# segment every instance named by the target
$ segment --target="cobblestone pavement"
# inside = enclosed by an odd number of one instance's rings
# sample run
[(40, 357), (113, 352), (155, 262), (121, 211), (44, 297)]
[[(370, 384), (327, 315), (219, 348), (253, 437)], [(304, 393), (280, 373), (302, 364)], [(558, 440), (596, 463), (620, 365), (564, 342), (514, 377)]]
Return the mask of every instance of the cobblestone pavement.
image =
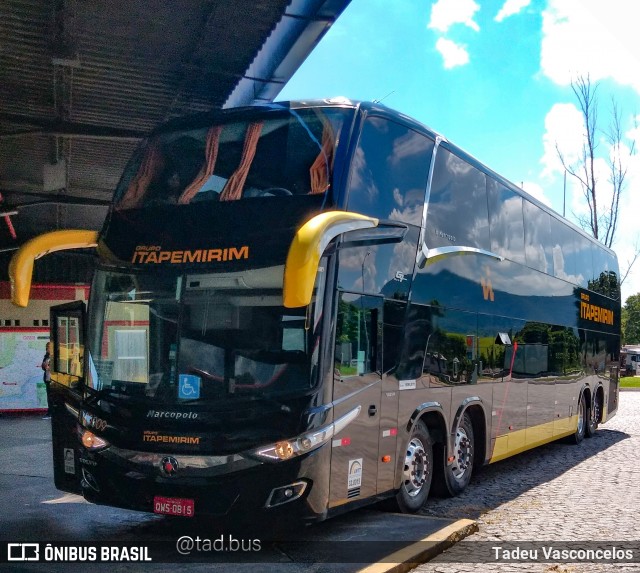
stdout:
[(568, 563), (512, 562), (472, 563), (475, 544), (487, 550), (492, 546), (515, 547), (521, 542), (552, 542), (555, 547), (577, 542), (581, 549), (610, 548), (623, 541), (640, 542), (640, 464), (637, 453), (640, 449), (640, 392), (625, 392), (620, 393), (620, 406), (617, 415), (599, 429), (593, 438), (584, 440), (579, 446), (557, 442), (486, 467), (476, 476), (462, 496), (450, 499), (430, 499), (422, 512), (426, 515), (449, 517), (468, 517), (478, 521), (479, 531), (434, 560), (415, 569), (416, 573), (466, 573), (472, 571), (551, 573), (607, 573), (611, 571), (640, 572), (640, 563)]

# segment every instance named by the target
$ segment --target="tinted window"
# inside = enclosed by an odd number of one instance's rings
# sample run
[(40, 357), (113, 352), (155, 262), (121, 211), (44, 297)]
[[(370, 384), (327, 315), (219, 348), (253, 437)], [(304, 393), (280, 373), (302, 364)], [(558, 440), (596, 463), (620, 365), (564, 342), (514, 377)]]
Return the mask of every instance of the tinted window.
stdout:
[(330, 186), (336, 149), (343, 122), (348, 121), (353, 113), (349, 110), (319, 108), (271, 114), (263, 120), (256, 118), (203, 127), (164, 132), (154, 137), (140, 147), (125, 171), (115, 195), (116, 208), (127, 209), (157, 205), (184, 204), (201, 201), (232, 201), (265, 197), (303, 195), (324, 195)]
[(603, 248), (592, 242), (593, 271), (594, 275), (588, 286), (589, 289), (614, 299), (620, 298), (620, 290), (617, 260), (614, 256)]
[(572, 238), (574, 231), (561, 221), (551, 216), (550, 221), (550, 240), (552, 251), (554, 276), (573, 283), (577, 283), (577, 277), (575, 274), (575, 259), (570, 254)]
[(424, 198), (428, 173), (434, 142), (423, 135), (403, 126), (379, 117), (368, 117), (365, 121), (353, 161), (349, 183), (348, 210), (385, 219), (392, 219), (415, 225), (421, 225)]
[(575, 235), (574, 242), (576, 246), (576, 250), (575, 254), (576, 258), (576, 265), (580, 272), (579, 273), (580, 280), (579, 285), (584, 287), (588, 287), (588, 282), (592, 279), (594, 275), (592, 255), (592, 242), (576, 232)]
[(525, 252), (527, 265), (530, 267), (545, 273), (553, 275), (553, 243), (551, 239), (550, 228), (550, 218), (549, 214), (530, 202), (525, 200), (523, 204), (524, 211), (525, 241)]
[(377, 339), (378, 299), (346, 293), (341, 293), (338, 309), (336, 328), (335, 369), (343, 377), (362, 375), (373, 372), (377, 369), (376, 357)]
[(522, 197), (510, 189), (490, 178), (487, 178), (487, 186), (489, 209), (489, 217), (491, 228), (491, 251), (519, 263), (525, 264), (524, 235), (522, 205)]
[(472, 246), (484, 249), (489, 249), (489, 233), (487, 209), (486, 182), (484, 174), (463, 160), (441, 147), (437, 152), (427, 214), (426, 243), (429, 248), (441, 246), (458, 245)]

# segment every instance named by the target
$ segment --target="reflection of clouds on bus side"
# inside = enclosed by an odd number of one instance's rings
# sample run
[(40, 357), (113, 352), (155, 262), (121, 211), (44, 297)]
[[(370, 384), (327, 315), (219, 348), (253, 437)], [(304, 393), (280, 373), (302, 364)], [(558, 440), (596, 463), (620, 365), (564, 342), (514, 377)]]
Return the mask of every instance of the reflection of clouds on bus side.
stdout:
[(582, 284), (584, 281), (584, 276), (581, 274), (577, 275), (573, 274), (568, 274), (565, 270), (565, 260), (563, 252), (564, 247), (562, 247), (557, 243), (553, 248), (553, 256), (554, 272), (555, 276), (564, 280), (578, 284)]
[(378, 246), (371, 246), (345, 249), (340, 251), (340, 266), (342, 270), (348, 270), (355, 279), (348, 285), (341, 285), (345, 288), (354, 288), (361, 289), (363, 284), (363, 274), (366, 287), (374, 287), (376, 279), (378, 266)]
[[(517, 252), (521, 250), (523, 238), (522, 233), (522, 200), (520, 196), (515, 195), (498, 204), (500, 209), (491, 213), (491, 229), (492, 241), (491, 250), (497, 254), (502, 256), (509, 257), (512, 252)], [(493, 237), (499, 237), (501, 241), (496, 241)]]
[(528, 265), (536, 269), (549, 274), (553, 274), (553, 269), (552, 265), (553, 261), (552, 252), (550, 248), (545, 249), (545, 244), (548, 244), (551, 236), (550, 229), (549, 214), (528, 201), (523, 201), (524, 210), (525, 248), (525, 258)]
[(489, 248), (489, 234), (485, 175), (475, 168), (443, 148), (436, 156), (436, 163), (427, 212), (426, 228), (428, 235), (428, 243), (429, 248), (450, 245), (464, 245), (485, 248)]
[(366, 196), (367, 201), (372, 205), (374, 205), (379, 195), (378, 189), (372, 178), (367, 162), (364, 151), (361, 147), (358, 147), (354, 155), (352, 163), (350, 187), (353, 190), (357, 190), (359, 197)]
[(416, 256), (416, 245), (409, 241), (403, 241), (403, 242), (396, 244), (393, 249), (393, 253), (387, 270), (386, 277), (384, 280), (385, 283), (395, 279), (397, 271), (400, 271), (406, 275), (413, 270), (413, 266)]
[(395, 167), (402, 161), (410, 157), (423, 154), (429, 150), (434, 143), (429, 139), (416, 132), (410, 131), (403, 136), (395, 140), (393, 144), (393, 153), (388, 160), (391, 165)]
[(394, 208), (388, 215), (389, 219), (398, 221), (418, 226), (422, 224), (422, 218), (424, 194), (424, 189), (412, 189), (403, 196), (398, 189), (394, 189), (394, 201), (401, 207), (405, 207), (402, 209)]
[[(502, 262), (483, 263), (479, 257), (476, 261), (480, 264), (473, 264), (469, 257), (451, 257), (446, 264), (447, 270), (462, 278), (465, 278), (479, 284), (481, 278), (486, 277), (490, 278), (491, 284), (495, 293), (502, 291), (519, 296), (569, 296), (573, 294), (574, 285), (567, 282), (550, 280), (548, 276), (523, 266), (506, 261)], [(482, 293), (479, 289), (478, 296), (482, 297)]]
[(446, 154), (446, 170), (450, 173), (454, 175), (459, 177), (463, 177), (470, 173), (474, 168), (467, 162), (462, 160), (456, 156), (452, 154)]

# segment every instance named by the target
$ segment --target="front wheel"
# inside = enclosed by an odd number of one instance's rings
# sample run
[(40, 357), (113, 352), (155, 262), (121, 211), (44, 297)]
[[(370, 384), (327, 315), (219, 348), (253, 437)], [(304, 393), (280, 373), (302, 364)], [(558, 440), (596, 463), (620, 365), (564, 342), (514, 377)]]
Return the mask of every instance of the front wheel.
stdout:
[(441, 465), (438, 470), (437, 480), (434, 484), (434, 488), (439, 496), (457, 496), (465, 490), (471, 479), (474, 464), (475, 442), (472, 422), (470, 416), (465, 412), (456, 430), (453, 455), (454, 459), (449, 466), (446, 462), (446, 449), (442, 452)]
[(399, 510), (406, 513), (415, 513), (423, 506), (428, 497), (433, 475), (433, 444), (428, 430), (422, 421), (418, 421), (415, 425), (410, 436), (405, 452), (405, 458), (403, 468), (402, 486), (396, 496), (396, 500)]

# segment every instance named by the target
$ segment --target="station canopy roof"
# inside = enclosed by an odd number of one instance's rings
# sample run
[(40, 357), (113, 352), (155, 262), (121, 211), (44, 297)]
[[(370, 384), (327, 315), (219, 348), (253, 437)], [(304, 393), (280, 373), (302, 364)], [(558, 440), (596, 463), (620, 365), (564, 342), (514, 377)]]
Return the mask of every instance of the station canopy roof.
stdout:
[(99, 229), (123, 167), (140, 139), (161, 121), (188, 113), (273, 100), (350, 0), (97, 0), (5, 0), (0, 5), (0, 250), (4, 277), (9, 254), (28, 239), (43, 232), (68, 228)]

